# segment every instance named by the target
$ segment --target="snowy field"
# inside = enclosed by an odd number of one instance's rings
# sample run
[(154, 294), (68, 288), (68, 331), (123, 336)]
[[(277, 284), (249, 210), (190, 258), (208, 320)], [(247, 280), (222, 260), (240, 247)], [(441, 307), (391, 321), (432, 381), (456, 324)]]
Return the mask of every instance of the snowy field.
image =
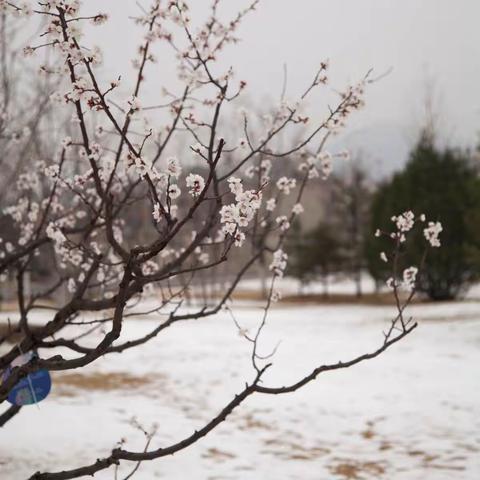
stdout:
[[(380, 357), (346, 370), (322, 374), (314, 383), (291, 395), (250, 397), (220, 427), (192, 447), (171, 457), (143, 464), (133, 479), (248, 480), (327, 480), (360, 479), (413, 480), (475, 480), (480, 478), (480, 302), (471, 301), (433, 305), (414, 305), (409, 311), (421, 323), (415, 332)], [(133, 416), (147, 429), (157, 422), (159, 428), (150, 448), (164, 447), (188, 435), (215, 415), (253, 375), (250, 360), (250, 345), (240, 337), (230, 317), (224, 312), (214, 318), (174, 325), (143, 348), (105, 357), (82, 372), (53, 373), (53, 392), (39, 407), (27, 407), (0, 432), (0, 480), (23, 480), (37, 470), (56, 470), (84, 465), (106, 454), (124, 437), (126, 449), (143, 450), (144, 438), (129, 422)], [(382, 332), (394, 311), (392, 307), (356, 306), (287, 306), (276, 306), (270, 314), (260, 353), (265, 353), (281, 342), (264, 384), (275, 386), (287, 384), (310, 372), (317, 364), (346, 360), (358, 354), (375, 349), (382, 340)], [(129, 319), (121, 336), (133, 339), (153, 329), (155, 320)], [(236, 318), (245, 328), (252, 328), (261, 317), (259, 307), (243, 305), (236, 309)], [(114, 471), (97, 473), (96, 479), (114, 479)], [(117, 478), (122, 479), (134, 465), (130, 464), (121, 469)]]

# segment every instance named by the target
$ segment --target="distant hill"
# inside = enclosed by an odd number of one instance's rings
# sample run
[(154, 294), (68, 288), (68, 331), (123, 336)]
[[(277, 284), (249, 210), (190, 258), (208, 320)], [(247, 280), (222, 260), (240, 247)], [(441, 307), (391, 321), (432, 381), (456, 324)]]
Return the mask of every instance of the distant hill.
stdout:
[(385, 124), (376, 124), (341, 135), (330, 143), (329, 149), (333, 152), (339, 150), (346, 149), (350, 151), (353, 159), (360, 157), (363, 163), (373, 179), (378, 180), (390, 175), (395, 171), (402, 168), (407, 160), (410, 149), (415, 139), (409, 137), (405, 127), (387, 123)]

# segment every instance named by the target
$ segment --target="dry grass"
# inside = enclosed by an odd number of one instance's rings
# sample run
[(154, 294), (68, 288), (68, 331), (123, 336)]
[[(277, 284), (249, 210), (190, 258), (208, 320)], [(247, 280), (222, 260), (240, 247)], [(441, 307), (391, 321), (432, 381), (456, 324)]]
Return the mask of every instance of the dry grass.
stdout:
[[(14, 300), (10, 300), (6, 301), (0, 300), (0, 312), (18, 312), (18, 303), (16, 299)], [(35, 305), (45, 307), (60, 307), (54, 301), (48, 298), (43, 298)]]
[[(331, 294), (327, 296), (320, 294), (296, 294), (284, 295), (279, 303), (282, 304), (333, 304), (351, 304), (374, 305), (395, 305), (395, 299), (392, 293), (387, 292), (383, 293), (372, 293), (364, 294), (359, 297), (353, 294)], [(265, 300), (261, 291), (249, 291), (245, 290), (236, 292), (232, 295), (232, 299), (248, 301), (260, 301)], [(415, 299), (416, 304), (423, 301), (419, 299)]]
[(360, 480), (368, 478), (378, 478), (386, 472), (385, 467), (382, 463), (370, 461), (362, 462), (358, 461), (344, 460), (329, 468), (332, 474), (346, 480)]
[[(19, 332), (15, 332), (17, 325), (13, 324), (0, 323), (0, 338), (5, 338), (5, 342), (11, 344), (17, 344), (23, 338), (23, 334)], [(31, 330), (33, 334), (37, 333), (41, 331), (42, 327), (36, 326), (30, 326), (30, 330)]]
[(256, 418), (253, 414), (247, 413), (241, 419), (241, 424), (238, 428), (241, 430), (248, 430), (255, 429), (268, 430), (272, 430), (273, 428), (271, 425)]
[(395, 299), (393, 295), (389, 292), (387, 293), (375, 293), (363, 294), (362, 296), (358, 296), (350, 294), (331, 294), (327, 296), (320, 294), (292, 295), (283, 296), (282, 301), (290, 303), (309, 304), (351, 304), (374, 305), (395, 305)]
[(114, 372), (108, 373), (94, 372), (89, 374), (81, 373), (65, 373), (55, 375), (55, 387), (54, 394), (61, 396), (75, 396), (80, 390), (93, 391), (101, 391), (106, 392), (126, 390), (134, 390), (152, 383), (151, 376), (135, 376), (126, 372)]
[(209, 448), (206, 453), (202, 454), (202, 458), (212, 459), (215, 461), (219, 462), (223, 462), (236, 458), (236, 455), (232, 453), (215, 448)]
[(331, 453), (331, 450), (322, 446), (315, 446), (309, 447), (301, 443), (275, 437), (276, 438), (267, 439), (263, 441), (266, 448), (261, 451), (263, 453), (272, 455), (283, 460), (306, 461), (312, 461)]

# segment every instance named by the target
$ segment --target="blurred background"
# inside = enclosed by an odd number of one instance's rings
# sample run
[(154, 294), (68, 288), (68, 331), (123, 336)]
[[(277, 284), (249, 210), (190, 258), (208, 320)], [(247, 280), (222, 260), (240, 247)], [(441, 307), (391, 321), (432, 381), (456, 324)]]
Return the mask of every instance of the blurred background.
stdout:
[[(374, 81), (366, 90), (366, 105), (328, 145), (330, 151), (348, 150), (350, 159), (336, 162), (330, 180), (307, 187), (304, 214), (299, 216), (288, 237), (289, 268), (278, 286), (282, 298), (271, 311), (263, 345), (265, 353), (277, 348), (268, 384), (286, 384), (311, 370), (317, 363), (336, 362), (376, 348), (383, 338), (382, 332), (395, 312), (395, 300), (385, 284), (391, 273), (378, 254), (389, 247), (374, 231), (391, 229), (391, 217), (408, 209), (443, 223), (442, 248), (431, 253), (410, 313), (421, 324), (417, 332), (379, 359), (344, 372), (328, 374), (297, 394), (277, 399), (254, 398), (209, 438), (177, 457), (143, 465), (134, 478), (250, 479), (355, 480), (369, 479), (408, 480), (480, 479), (480, 245), (480, 97), (478, 88), (480, 77), (480, 3), (475, 0), (302, 0), (296, 1), (263, 0), (239, 29), (240, 42), (227, 48), (218, 63), (223, 69), (233, 64), (236, 79), (248, 82), (243, 107), (266, 116), (283, 95), (294, 100), (309, 85), (321, 61), (329, 61), (329, 86), (311, 98), (305, 114), (322, 119), (338, 91), (369, 74)], [(142, 425), (160, 422), (159, 443), (165, 444), (182, 437), (220, 408), (249, 373), (249, 347), (237, 333), (238, 325), (247, 330), (256, 326), (267, 290), (268, 262), (260, 262), (232, 296), (235, 321), (224, 311), (202, 323), (174, 329), (139, 352), (126, 352), (112, 364), (102, 360), (79, 373), (57, 373), (50, 399), (14, 421), (8, 436), (0, 436), (0, 477), (17, 480), (38, 468), (66, 466), (90, 460), (126, 435), (131, 449), (142, 445), (142, 436), (131, 419), (134, 415)], [(50, 133), (45, 145), (33, 141), (13, 163), (5, 149), (0, 160), (0, 207), (6, 207), (20, 168), (31, 168), (32, 152), (53, 156), (54, 148), (71, 128), (68, 119), (53, 116), (40, 100), (49, 96), (51, 89), (22, 58), (19, 51), (41, 28), (31, 24), (8, 30), (2, 48), (15, 53), (12, 88), (23, 95), (26, 115), (33, 100)], [(135, 75), (131, 63), (139, 45), (139, 29), (132, 21), (140, 6), (135, 2), (85, 0), (85, 9), (109, 11), (110, 21), (100, 27), (85, 27), (85, 36), (101, 47), (105, 58), (97, 72), (107, 81), (122, 76), (121, 90), (129, 91)], [(240, 253), (234, 262), (197, 276), (187, 294), (187, 306), (214, 304), (231, 280), (234, 266), (246, 261)], [(179, 93), (173, 55), (160, 49), (155, 53), (159, 61), (149, 68), (141, 103), (146, 106), (158, 104), (164, 88)], [(3, 326), (16, 315), (14, 278), (2, 283), (0, 318)], [(125, 229), (149, 239), (148, 222), (150, 208), (132, 210)], [(34, 293), (51, 276), (52, 259), (34, 262), (28, 287)], [(134, 338), (149, 331), (155, 322), (138, 316), (127, 323), (124, 335)], [(422, 254), (413, 241), (404, 254), (405, 265), (418, 264)], [(231, 124), (220, 125), (228, 144), (243, 136)], [(231, 16), (248, 2), (239, 1), (222, 3), (222, 15)], [(192, 19), (206, 15), (209, 2), (192, 2)], [(69, 444), (68, 453), (59, 462), (56, 447), (60, 440)], [(187, 155), (189, 146), (179, 141), (172, 149), (178, 156)], [(66, 290), (47, 300), (56, 303), (69, 295)], [(0, 225), (8, 237), (9, 222)], [(38, 321), (45, 321), (45, 314), (37, 311)], [(51, 421), (70, 425), (67, 431)], [(272, 166), (279, 171), (288, 167), (281, 164)], [(99, 479), (114, 478), (100, 473)]]

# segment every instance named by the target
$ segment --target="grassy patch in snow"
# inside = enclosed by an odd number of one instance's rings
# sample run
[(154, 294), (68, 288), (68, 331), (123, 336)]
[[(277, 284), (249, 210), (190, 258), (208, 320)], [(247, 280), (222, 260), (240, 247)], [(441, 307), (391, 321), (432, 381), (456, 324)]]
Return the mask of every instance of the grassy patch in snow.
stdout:
[(106, 373), (100, 372), (92, 372), (90, 373), (64, 373), (55, 376), (55, 394), (59, 396), (74, 396), (82, 390), (93, 391), (99, 391), (108, 392), (118, 390), (134, 390), (152, 383), (151, 376), (136, 376), (126, 372), (110, 372)]

